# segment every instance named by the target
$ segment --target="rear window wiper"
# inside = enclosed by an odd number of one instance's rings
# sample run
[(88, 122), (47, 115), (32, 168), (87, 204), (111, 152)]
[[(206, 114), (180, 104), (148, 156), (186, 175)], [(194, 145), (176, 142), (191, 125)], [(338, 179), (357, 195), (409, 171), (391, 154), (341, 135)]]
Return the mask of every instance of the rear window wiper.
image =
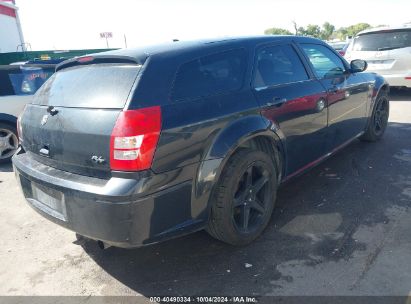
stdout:
[(399, 47), (381, 47), (383, 48), (378, 48), (378, 52), (379, 51), (391, 50), (401, 48)]

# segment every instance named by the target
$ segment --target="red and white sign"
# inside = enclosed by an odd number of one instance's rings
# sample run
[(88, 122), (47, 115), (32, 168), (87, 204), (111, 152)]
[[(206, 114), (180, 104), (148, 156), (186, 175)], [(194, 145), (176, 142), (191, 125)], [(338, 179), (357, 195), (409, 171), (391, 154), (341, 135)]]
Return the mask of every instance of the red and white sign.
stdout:
[(11, 17), (16, 18), (16, 13), (15, 9), (12, 8), (8, 6), (4, 5), (3, 6), (1, 0), (0, 2), (0, 15), (5, 15)]
[(108, 39), (106, 38), (111, 38), (113, 37), (113, 33), (111, 32), (104, 32), (100, 33), (100, 38), (104, 38)]

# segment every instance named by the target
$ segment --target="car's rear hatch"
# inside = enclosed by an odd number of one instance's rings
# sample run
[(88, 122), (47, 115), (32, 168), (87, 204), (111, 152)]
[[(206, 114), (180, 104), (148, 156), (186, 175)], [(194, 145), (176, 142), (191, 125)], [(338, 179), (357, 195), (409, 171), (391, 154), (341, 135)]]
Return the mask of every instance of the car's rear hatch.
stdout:
[(348, 60), (361, 59), (366, 60), (368, 64), (368, 70), (374, 72), (384, 75), (391, 74), (407, 74), (411, 69), (411, 63), (410, 59), (411, 55), (411, 29), (403, 29), (399, 30), (388, 30), (366, 33), (360, 35), (354, 39), (352, 47), (349, 48), (349, 52), (347, 52), (346, 57)]
[(21, 121), (23, 148), (37, 160), (52, 167), (78, 174), (101, 177), (107, 177), (110, 173), (110, 138), (118, 116), (127, 104), (141, 68), (141, 63), (117, 58), (104, 58), (104, 60), (98, 60), (92, 57), (76, 61), (72, 61), (65, 64), (44, 84), (34, 97), (32, 104), (28, 105)]

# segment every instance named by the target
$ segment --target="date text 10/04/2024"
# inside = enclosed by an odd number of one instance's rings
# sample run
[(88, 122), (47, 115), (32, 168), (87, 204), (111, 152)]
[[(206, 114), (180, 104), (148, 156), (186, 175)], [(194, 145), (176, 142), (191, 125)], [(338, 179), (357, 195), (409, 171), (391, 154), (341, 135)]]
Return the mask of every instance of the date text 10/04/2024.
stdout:
[(254, 297), (240, 296), (229, 297), (219, 296), (215, 297), (211, 296), (204, 296), (188, 297), (180, 296), (176, 297), (171, 296), (171, 297), (149, 297), (150, 302), (155, 303), (258, 303), (258, 299)]

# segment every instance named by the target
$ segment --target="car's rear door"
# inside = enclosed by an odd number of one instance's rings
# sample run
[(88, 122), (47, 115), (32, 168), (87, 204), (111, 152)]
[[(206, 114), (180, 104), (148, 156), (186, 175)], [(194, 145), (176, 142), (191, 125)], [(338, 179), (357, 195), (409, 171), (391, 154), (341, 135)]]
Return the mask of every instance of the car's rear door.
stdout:
[(306, 55), (318, 79), (327, 91), (328, 109), (328, 123), (329, 129), (327, 153), (345, 143), (359, 134), (364, 131), (367, 120), (367, 110), (369, 87), (369, 83), (358, 73), (351, 73), (341, 57), (327, 46), (323, 44), (307, 43), (299, 44)]
[(315, 79), (302, 59), (294, 45), (290, 44), (275, 44), (263, 46), (257, 49), (254, 70), (253, 90), (262, 110), (262, 115), (271, 120), (285, 139), (285, 147), (287, 156), (286, 165), (286, 175), (291, 175), (298, 172), (324, 155), (326, 147), (327, 125), (327, 114), (326, 93), (319, 81)]
[[(110, 138), (118, 116), (125, 106), (141, 66), (135, 63), (115, 63), (81, 64), (62, 69), (52, 76), (40, 89), (33, 98), (33, 102), (27, 106), (22, 119), (23, 140), (22, 145), (27, 152), (39, 161), (55, 168), (80, 174), (94, 176), (106, 176), (110, 171)], [(93, 163), (93, 156), (102, 161)]]

